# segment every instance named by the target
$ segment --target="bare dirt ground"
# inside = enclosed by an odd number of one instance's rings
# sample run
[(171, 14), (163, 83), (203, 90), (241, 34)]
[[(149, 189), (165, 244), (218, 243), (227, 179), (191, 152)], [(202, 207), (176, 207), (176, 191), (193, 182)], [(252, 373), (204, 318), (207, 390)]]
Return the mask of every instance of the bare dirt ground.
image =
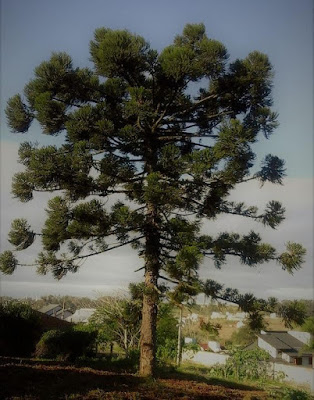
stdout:
[(163, 377), (153, 380), (145, 380), (133, 374), (102, 371), (89, 368), (79, 368), (72, 366), (7, 363), (0, 365), (0, 398), (4, 400), (50, 400), (54, 399), (71, 400), (94, 400), (98, 399), (109, 400), (197, 400), (209, 399), (213, 400), (224, 399), (267, 400), (266, 392), (250, 386), (216, 380), (205, 381), (196, 375), (172, 373), (167, 378)]

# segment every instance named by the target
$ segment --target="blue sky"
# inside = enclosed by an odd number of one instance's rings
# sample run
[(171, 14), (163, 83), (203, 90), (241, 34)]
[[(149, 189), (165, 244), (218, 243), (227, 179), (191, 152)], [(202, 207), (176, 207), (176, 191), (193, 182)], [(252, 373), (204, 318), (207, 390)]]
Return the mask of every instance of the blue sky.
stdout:
[[(274, 109), (279, 112), (280, 127), (269, 141), (263, 140), (255, 147), (259, 159), (269, 152), (286, 160), (289, 179), (285, 195), (278, 193), (278, 197), (291, 203), (290, 215), (298, 224), (298, 238), (303, 238), (312, 255), (313, 242), (311, 209), (313, 204), (313, 78), (313, 0), (197, 0), (193, 2), (184, 0), (160, 1), (128, 0), (53, 0), (2, 0), (1, 5), (1, 150), (2, 154), (1, 197), (1, 237), (5, 235), (10, 217), (25, 212), (32, 216), (33, 203), (23, 207), (9, 197), (9, 182), (16, 168), (16, 156), (17, 144), (25, 140), (37, 140), (45, 144), (52, 139), (41, 134), (38, 125), (34, 124), (29, 135), (12, 135), (5, 124), (4, 107), (9, 97), (23, 90), (24, 85), (32, 78), (34, 68), (42, 61), (48, 59), (53, 51), (66, 51), (73, 57), (75, 66), (91, 66), (89, 59), (89, 43), (96, 28), (104, 26), (116, 29), (127, 29), (142, 36), (150, 42), (152, 48), (160, 50), (171, 43), (175, 35), (181, 32), (186, 23), (204, 22), (208, 36), (221, 41), (227, 47), (231, 60), (244, 57), (253, 49), (267, 53), (275, 69), (274, 90)], [(36, 286), (34, 282), (43, 282), (32, 273), (24, 272), (20, 275), (3, 278), (2, 287), (21, 286), (27, 281), (28, 288)], [(300, 277), (310, 287), (312, 283), (312, 258), (308, 258), (307, 267)], [(286, 230), (288, 239), (294, 235), (294, 225), (289, 225)], [(85, 279), (83, 275), (67, 279), (68, 284)], [(119, 280), (112, 276), (107, 282), (117, 284)], [(269, 201), (274, 189), (269, 187)], [(2, 251), (7, 245), (2, 238)], [(120, 258), (119, 263), (128, 263)], [(253, 200), (261, 195), (253, 195)], [(275, 232), (284, 240), (281, 233)], [(38, 199), (38, 205), (44, 206)]]
[[(1, 14), (2, 18), (1, 47), (1, 112), (7, 99), (17, 92), (21, 92), (26, 82), (32, 77), (33, 69), (42, 61), (49, 58), (52, 51), (66, 51), (72, 56), (76, 65), (84, 66), (89, 65), (88, 46), (96, 27), (105, 26), (115, 29), (127, 29), (143, 36), (150, 42), (152, 47), (160, 50), (171, 42), (176, 34), (180, 33), (186, 23), (205, 23), (208, 35), (223, 42), (226, 46), (232, 60), (238, 57), (245, 57), (249, 51), (257, 49), (269, 55), (275, 71), (274, 90), (274, 107), (280, 114), (280, 127), (272, 139), (271, 147), (277, 155), (286, 159), (289, 176), (313, 176), (313, 51), (313, 6), (311, 0), (278, 0), (274, 1), (242, 0), (198, 0), (194, 2), (182, 0), (160, 1), (93, 0), (89, 2), (85, 0), (50, 1), (46, 0), (3, 0)], [(14, 140), (2, 124), (1, 129), (3, 140)], [(270, 144), (262, 142), (258, 146), (258, 151), (262, 152)], [(4, 123), (3, 113), (0, 123)]]

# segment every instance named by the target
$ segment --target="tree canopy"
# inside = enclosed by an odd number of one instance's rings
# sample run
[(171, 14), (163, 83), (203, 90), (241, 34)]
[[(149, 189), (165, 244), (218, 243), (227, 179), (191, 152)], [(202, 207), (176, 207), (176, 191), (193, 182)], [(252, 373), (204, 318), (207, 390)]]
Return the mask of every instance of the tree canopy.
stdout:
[[(203, 234), (200, 223), (204, 219), (214, 222), (219, 214), (241, 215), (275, 229), (284, 218), (284, 208), (278, 201), (270, 201), (264, 210), (228, 199), (230, 192), (237, 184), (255, 179), (280, 185), (285, 174), (284, 161), (268, 153), (257, 172), (252, 172), (256, 159), (252, 147), (261, 137), (270, 138), (277, 126), (277, 113), (272, 110), (272, 87), (273, 69), (267, 55), (254, 50), (245, 58), (231, 62), (224, 44), (207, 37), (203, 24), (188, 24), (172, 43), (158, 54), (145, 39), (125, 30), (97, 29), (90, 44), (90, 52), (93, 69), (74, 67), (71, 57), (64, 53), (53, 53), (50, 59), (41, 63), (34, 71), (34, 78), (25, 86), (23, 95), (15, 95), (8, 101), (6, 112), (9, 127), (14, 132), (26, 133), (35, 119), (40, 123), (43, 134), (64, 137), (63, 144), (43, 146), (28, 142), (21, 143), (19, 151), (19, 161), (25, 169), (13, 177), (12, 194), (23, 202), (31, 201), (35, 192), (59, 192), (47, 202), (47, 217), (41, 233), (34, 232), (25, 219), (13, 220), (9, 240), (18, 251), (28, 248), (39, 234), (44, 248), (36, 260), (39, 274), (52, 273), (58, 280), (69, 272), (76, 272), (81, 262), (88, 257), (130, 244), (144, 260), (145, 285), (141, 335), (141, 374), (153, 374), (156, 335), (157, 301), (160, 293), (159, 281), (168, 281), (173, 285), (172, 298), (179, 302), (187, 295), (192, 295), (201, 290), (213, 297), (235, 302), (245, 311), (258, 315), (258, 310), (271, 307), (274, 301), (258, 300), (251, 294), (243, 295), (214, 281), (202, 282), (198, 269), (206, 256), (218, 269), (227, 262), (229, 256), (238, 257), (242, 263), (251, 266), (266, 262), (275, 262), (290, 273), (301, 267), (305, 252), (300, 244), (288, 243), (286, 251), (279, 255), (274, 246), (263, 242), (260, 234), (252, 231), (245, 234), (222, 232), (214, 236)], [(15, 254), (9, 250), (0, 255), (1, 272), (12, 273), (19, 264)], [(115, 194), (121, 196), (111, 208), (106, 207), (107, 198)]]

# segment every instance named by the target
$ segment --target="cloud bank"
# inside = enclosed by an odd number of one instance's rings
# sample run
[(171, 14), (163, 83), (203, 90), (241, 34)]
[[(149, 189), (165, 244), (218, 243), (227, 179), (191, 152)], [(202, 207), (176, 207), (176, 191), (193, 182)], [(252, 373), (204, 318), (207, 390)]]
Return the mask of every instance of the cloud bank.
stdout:
[[(254, 230), (261, 233), (264, 241), (275, 246), (279, 251), (283, 251), (286, 241), (300, 242), (307, 250), (306, 262), (301, 270), (295, 272), (294, 276), (290, 275), (273, 262), (253, 268), (241, 265), (236, 259), (229, 257), (227, 264), (217, 271), (210, 259), (205, 259), (201, 269), (201, 275), (205, 278), (213, 279), (244, 292), (251, 292), (261, 297), (275, 296), (279, 298), (313, 298), (313, 180), (308, 178), (286, 178), (283, 186), (266, 184), (262, 189), (256, 181), (240, 185), (231, 193), (231, 200), (244, 201), (249, 205), (255, 205), (263, 209), (269, 200), (277, 200), (282, 202), (286, 209), (286, 220), (275, 230), (264, 227), (256, 222), (238, 216), (220, 216), (214, 221), (204, 222), (203, 231), (213, 235), (225, 231), (244, 233)], [(135, 273), (133, 272), (144, 264), (137, 256), (136, 252), (128, 246), (105, 254), (87, 259), (76, 274), (70, 274), (57, 283), (51, 276), (37, 276), (35, 267), (21, 267), (11, 276), (0, 275), (0, 294), (13, 297), (40, 296), (48, 294), (64, 294), (94, 297), (97, 291), (108, 293), (119, 288), (127, 288), (129, 282), (140, 281), (144, 275), (142, 271)], [(3, 141), (1, 147), (1, 251), (11, 248), (6, 238), (13, 218), (25, 217), (36, 232), (40, 231), (45, 215), (45, 209), (48, 196), (44, 194), (36, 195), (33, 201), (23, 204), (12, 198), (10, 191), (12, 176), (21, 168), (17, 163), (18, 144), (10, 142)], [(35, 259), (39, 249), (39, 243), (36, 244), (20, 255), (20, 260), (30, 264)]]

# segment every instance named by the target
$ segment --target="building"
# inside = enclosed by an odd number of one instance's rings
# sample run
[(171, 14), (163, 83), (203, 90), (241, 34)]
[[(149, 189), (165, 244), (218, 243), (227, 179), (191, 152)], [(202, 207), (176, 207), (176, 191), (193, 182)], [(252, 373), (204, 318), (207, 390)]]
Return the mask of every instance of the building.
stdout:
[(76, 323), (86, 323), (88, 322), (90, 318), (96, 310), (95, 308), (83, 308), (75, 311), (75, 313), (64, 319), (67, 320), (65, 321)]
[(268, 352), (274, 361), (279, 362), (283, 362), (296, 365), (301, 365), (307, 367), (311, 367), (313, 364), (313, 354), (308, 350), (306, 350), (306, 345), (310, 344), (311, 336), (308, 332), (288, 331), (289, 332), (281, 331), (261, 331), (257, 339), (257, 346), (262, 349)]
[(197, 342), (195, 338), (185, 337), (184, 339), (184, 343), (187, 344), (197, 344)]
[(52, 316), (56, 318), (64, 320), (69, 317), (73, 314), (72, 312), (64, 308), (58, 304), (47, 304), (49, 305), (43, 307), (38, 311), (49, 316)]
[(226, 317), (226, 315), (220, 312), (212, 312), (211, 315), (211, 319), (225, 319)]

